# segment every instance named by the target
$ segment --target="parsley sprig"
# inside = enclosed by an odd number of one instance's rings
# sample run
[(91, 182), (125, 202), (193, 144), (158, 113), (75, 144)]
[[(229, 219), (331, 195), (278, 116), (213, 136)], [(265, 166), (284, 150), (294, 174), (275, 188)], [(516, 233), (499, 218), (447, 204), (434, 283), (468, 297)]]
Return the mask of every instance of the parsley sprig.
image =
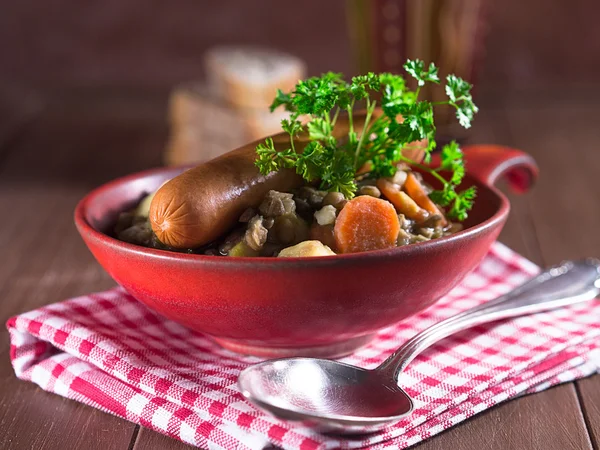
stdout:
[[(402, 76), (389, 73), (376, 74), (372, 73), (354, 77), (347, 83), (339, 73), (330, 72), (300, 81), (291, 93), (278, 92), (271, 106), (271, 112), (282, 105), (291, 115), (282, 121), (282, 128), (290, 137), (290, 147), (283, 150), (276, 149), (271, 138), (257, 146), (257, 165), (263, 174), (286, 168), (293, 169), (308, 182), (320, 181), (321, 189), (340, 192), (352, 199), (357, 189), (357, 170), (369, 166), (368, 172), (360, 175), (373, 178), (393, 176), (400, 161), (432, 174), (441, 184), (442, 188), (431, 193), (432, 200), (448, 209), (448, 217), (464, 220), (472, 206), (476, 194), (474, 186), (462, 191), (456, 190), (464, 178), (465, 166), (462, 152), (454, 141), (441, 150), (441, 165), (437, 168), (430, 167), (431, 152), (436, 148), (435, 133), (434, 108), (439, 105), (449, 105), (455, 108), (458, 122), (467, 129), (478, 110), (472, 99), (469, 83), (454, 75), (447, 75), (445, 89), (448, 100), (434, 103), (419, 99), (420, 88), (428, 83), (440, 84), (438, 70), (432, 62), (427, 68), (422, 60), (408, 60), (404, 66), (405, 71), (417, 81), (417, 90), (410, 90)], [(424, 164), (403, 156), (403, 150), (408, 144), (427, 139)], [(348, 117), (348, 133), (341, 139), (335, 138), (334, 131), (340, 112), (345, 112)], [(365, 119), (359, 130), (355, 128), (353, 112), (359, 102), (364, 103)], [(308, 132), (308, 143), (302, 152), (296, 151), (295, 140), (299, 134)], [(374, 98), (376, 93), (380, 93), (382, 114), (374, 117), (377, 102)]]

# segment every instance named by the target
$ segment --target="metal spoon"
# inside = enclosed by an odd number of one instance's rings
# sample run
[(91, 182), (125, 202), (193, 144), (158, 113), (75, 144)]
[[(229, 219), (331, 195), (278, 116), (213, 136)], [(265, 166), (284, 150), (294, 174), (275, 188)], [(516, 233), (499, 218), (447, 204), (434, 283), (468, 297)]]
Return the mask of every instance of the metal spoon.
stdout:
[(412, 399), (397, 385), (398, 375), (423, 350), (447, 336), (480, 324), (567, 306), (594, 299), (600, 292), (600, 260), (587, 259), (580, 261), (563, 263), (546, 271), (507, 294), (484, 304), (453, 316), (434, 325), (413, 337), (379, 366), (371, 371), (332, 360), (309, 358), (291, 358), (266, 361), (247, 368), (241, 372), (238, 381), (239, 388), (248, 401), (279, 418), (296, 421), (323, 432), (361, 433), (375, 431), (401, 419), (413, 410)]

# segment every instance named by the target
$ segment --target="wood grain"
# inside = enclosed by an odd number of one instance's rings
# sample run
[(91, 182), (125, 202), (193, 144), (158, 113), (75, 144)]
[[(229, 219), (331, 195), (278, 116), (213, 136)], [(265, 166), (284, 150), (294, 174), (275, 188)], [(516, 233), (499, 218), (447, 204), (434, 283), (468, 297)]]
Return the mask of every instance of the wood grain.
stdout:
[[(0, 210), (5, 211), (0, 239), (4, 260), (11, 263), (0, 265), (0, 319), (3, 324), (9, 316), (69, 297), (112, 287), (114, 283), (97, 264), (77, 234), (72, 221), (72, 214), (76, 203), (92, 185), (115, 175), (157, 164), (165, 128), (152, 123), (136, 124), (111, 119), (111, 132), (106, 134), (107, 118), (96, 117), (92, 120), (82, 111), (76, 109), (68, 113), (45, 112), (28, 126), (27, 132), (14, 142), (0, 169)], [(0, 331), (0, 430), (0, 449), (86, 449), (129, 448), (135, 425), (87, 406), (44, 392), (34, 385), (16, 379), (8, 361), (9, 342), (7, 330)], [(97, 171), (100, 161), (111, 159), (114, 169)], [(127, 148), (138, 151), (123, 152)]]
[(592, 448), (581, 416), (570, 417), (573, 411), (577, 411), (578, 405), (572, 384), (555, 387), (541, 393), (514, 400), (496, 407), (485, 413), (448, 430), (441, 435), (433, 438), (413, 448), (421, 450), (447, 449), (460, 450), (468, 450), (477, 449), (481, 450), (512, 449), (545, 450), (549, 449), (580, 450)]
[(174, 450), (188, 450), (195, 449), (195, 447), (171, 438), (149, 429), (141, 427), (133, 448), (133, 450), (153, 450), (157, 449)]
[[(533, 222), (539, 242), (544, 261), (548, 264), (557, 263), (564, 259), (592, 256), (600, 257), (600, 235), (597, 230), (600, 219), (600, 193), (597, 180), (600, 167), (600, 154), (593, 148), (597, 139), (597, 106), (586, 104), (562, 106), (560, 112), (548, 105), (540, 107), (513, 107), (510, 123), (512, 134), (538, 161), (542, 175), (538, 187), (531, 195), (529, 201), (531, 206)], [(600, 441), (600, 375), (576, 383), (583, 413), (592, 438), (597, 448)]]
[[(0, 331), (0, 382), (2, 386), (0, 392), (0, 448), (5, 449), (83, 449), (128, 448), (134, 425), (90, 407), (44, 392), (32, 384), (16, 379), (9, 363), (9, 342), (7, 330)], [(2, 248), (7, 250), (13, 265), (2, 265), (10, 269), (20, 268), (19, 272), (0, 270), (3, 275), (7, 272), (11, 274), (8, 278), (4, 275), (0, 291), (2, 302), (0, 312), (2, 323), (11, 315), (91, 290), (102, 290), (114, 284), (96, 268), (92, 268), (93, 262), (72, 235), (72, 229), (61, 235), (53, 232), (46, 238), (41, 237), (39, 223), (36, 231), (28, 227), (16, 228), (11, 234), (12, 240)], [(54, 202), (40, 214), (35, 217), (43, 223), (53, 223), (56, 230), (65, 230), (70, 222), (72, 198), (67, 197), (61, 202)], [(38, 196), (38, 201), (43, 201), (48, 197)], [(36, 253), (36, 260), (28, 257)], [(79, 259), (76, 255), (86, 256)]]
[(580, 400), (580, 406), (582, 410), (591, 440), (594, 444), (594, 449), (598, 449), (600, 446), (600, 375), (594, 375), (594, 376), (578, 381), (575, 384)]

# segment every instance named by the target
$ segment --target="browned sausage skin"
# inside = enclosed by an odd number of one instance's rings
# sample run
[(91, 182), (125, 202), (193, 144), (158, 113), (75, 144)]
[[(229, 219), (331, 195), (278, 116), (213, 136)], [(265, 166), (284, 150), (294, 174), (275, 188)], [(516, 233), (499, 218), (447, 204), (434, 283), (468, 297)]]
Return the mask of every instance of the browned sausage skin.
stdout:
[[(149, 217), (152, 228), (161, 242), (175, 248), (195, 248), (209, 243), (230, 230), (248, 207), (257, 207), (262, 201), (269, 190), (287, 192), (303, 184), (302, 179), (289, 169), (263, 176), (255, 165), (256, 147), (261, 140), (247, 145), (189, 170), (174, 178), (162, 186), (157, 192), (150, 206)], [(289, 135), (281, 133), (272, 137), (276, 148), (281, 149), (289, 148)], [(348, 121), (341, 117), (333, 132), (336, 136), (344, 136), (348, 131)], [(295, 148), (301, 152), (308, 141), (305, 135), (296, 140)], [(364, 122), (364, 115), (358, 114), (354, 122), (355, 130), (360, 131)]]
[(233, 151), (186, 171), (163, 185), (157, 192), (150, 206), (149, 217), (152, 228), (161, 242), (175, 248), (194, 248), (209, 243), (228, 231), (237, 221), (242, 213), (249, 207), (257, 207), (261, 202), (269, 190), (288, 191), (302, 184), (301, 178), (291, 171), (274, 172), (266, 176), (261, 174), (255, 164), (256, 155), (255, 150), (256, 143), (249, 145)]

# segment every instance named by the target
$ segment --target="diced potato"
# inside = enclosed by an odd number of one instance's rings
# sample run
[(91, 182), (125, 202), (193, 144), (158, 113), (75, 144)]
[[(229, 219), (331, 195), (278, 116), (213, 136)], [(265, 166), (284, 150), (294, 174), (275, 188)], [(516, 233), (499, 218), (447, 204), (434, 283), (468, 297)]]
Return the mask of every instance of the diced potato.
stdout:
[(148, 217), (149, 215), (149, 211), (151, 203), (154, 197), (156, 192), (153, 192), (142, 199), (142, 200), (138, 205), (134, 211), (134, 215), (144, 217)]
[(319, 241), (315, 240), (308, 240), (310, 241), (305, 241), (291, 247), (286, 248), (281, 251), (278, 256), (281, 257), (300, 257), (323, 256), (336, 255), (330, 248)]
[(335, 207), (331, 205), (326, 205), (319, 210), (314, 213), (314, 216), (318, 224), (322, 226), (334, 224), (336, 219), (337, 211)]
[(239, 257), (254, 257), (259, 255), (258, 251), (254, 250), (246, 244), (244, 240), (242, 240), (239, 242), (228, 251), (228, 256)]
[(391, 180), (392, 182), (402, 188), (406, 181), (408, 175), (406, 171), (402, 170), (397, 170)]
[(157, 190), (151, 193), (144, 197), (138, 205), (133, 211), (134, 215), (144, 217), (149, 217), (149, 211), (151, 203), (157, 191), (169, 181), (168, 179), (161, 184)]

